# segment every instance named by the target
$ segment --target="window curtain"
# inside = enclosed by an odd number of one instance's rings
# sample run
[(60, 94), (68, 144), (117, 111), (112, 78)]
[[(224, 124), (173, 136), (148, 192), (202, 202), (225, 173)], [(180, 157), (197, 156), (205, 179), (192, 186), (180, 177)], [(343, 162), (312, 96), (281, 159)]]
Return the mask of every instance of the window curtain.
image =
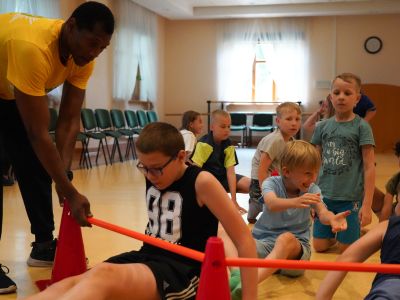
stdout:
[(156, 100), (157, 75), (156, 73), (157, 63), (157, 18), (155, 14), (128, 0), (118, 0), (116, 3), (116, 27), (114, 47), (114, 69), (113, 96), (116, 101), (129, 101), (132, 97), (136, 80), (137, 70), (137, 66), (139, 65), (141, 76), (141, 82), (140, 99), (154, 101)]
[(252, 69), (257, 43), (269, 45), (264, 49), (270, 49), (264, 55), (267, 59), (274, 80), (276, 84), (276, 93), (277, 101), (297, 101), (307, 99), (308, 73), (308, 48), (307, 35), (308, 27), (305, 19), (270, 19), (236, 20), (221, 21), (218, 27), (217, 36), (217, 57), (218, 99), (233, 101), (250, 101), (252, 91)]
[(58, 0), (0, 0), (0, 13), (13, 12), (22, 12), (45, 17), (52, 18), (60, 18), (60, 6)]

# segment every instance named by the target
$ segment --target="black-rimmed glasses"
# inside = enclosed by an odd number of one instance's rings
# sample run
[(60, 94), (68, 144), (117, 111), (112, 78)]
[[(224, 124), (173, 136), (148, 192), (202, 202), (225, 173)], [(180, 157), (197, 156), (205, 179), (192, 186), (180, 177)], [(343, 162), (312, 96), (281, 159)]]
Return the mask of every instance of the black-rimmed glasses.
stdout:
[(141, 163), (143, 162), (138, 162), (136, 166), (140, 172), (144, 174), (145, 175), (149, 174), (156, 177), (164, 175), (163, 174), (163, 169), (167, 167), (175, 158), (176, 160), (176, 155), (173, 155), (163, 166), (156, 168), (148, 168)]

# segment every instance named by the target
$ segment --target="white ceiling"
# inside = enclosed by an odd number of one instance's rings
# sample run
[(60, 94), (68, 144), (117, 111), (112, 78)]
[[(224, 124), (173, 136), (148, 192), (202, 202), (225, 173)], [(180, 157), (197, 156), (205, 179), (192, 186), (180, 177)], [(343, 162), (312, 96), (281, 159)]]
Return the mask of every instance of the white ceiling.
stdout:
[(208, 19), (231, 18), (271, 17), (321, 16), (340, 15), (360, 15), (377, 14), (400, 13), (400, 0), (131, 0), (134, 2), (168, 19)]

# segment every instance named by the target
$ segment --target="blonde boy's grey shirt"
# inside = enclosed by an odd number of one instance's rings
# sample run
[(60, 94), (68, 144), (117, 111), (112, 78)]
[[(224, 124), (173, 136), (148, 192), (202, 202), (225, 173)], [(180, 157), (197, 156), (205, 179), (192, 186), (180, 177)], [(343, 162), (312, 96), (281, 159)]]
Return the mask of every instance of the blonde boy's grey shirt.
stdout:
[(281, 132), (279, 129), (278, 129), (273, 132), (262, 138), (258, 145), (252, 160), (251, 178), (258, 180), (258, 171), (260, 163), (261, 152), (267, 153), (270, 158), (272, 162), (269, 168), (269, 173), (276, 169), (279, 169), (280, 159), (281, 155), (284, 150), (286, 146), (286, 142), (285, 142)]
[(346, 122), (337, 122), (334, 117), (323, 121), (317, 126), (311, 140), (311, 144), (322, 146), (322, 164), (317, 183), (326, 198), (330, 200), (347, 201), (362, 201), (364, 192), (364, 173), (362, 151), (362, 146), (367, 145), (371, 145), (375, 146), (372, 130), (369, 124), (357, 115), (353, 120)]

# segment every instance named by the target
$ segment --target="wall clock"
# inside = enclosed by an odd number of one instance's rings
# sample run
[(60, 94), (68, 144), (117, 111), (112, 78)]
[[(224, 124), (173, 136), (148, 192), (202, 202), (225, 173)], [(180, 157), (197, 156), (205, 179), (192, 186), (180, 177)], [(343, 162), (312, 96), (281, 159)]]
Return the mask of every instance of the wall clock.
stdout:
[(364, 43), (364, 48), (367, 52), (371, 54), (375, 54), (379, 52), (382, 48), (383, 44), (381, 39), (379, 37), (375, 36), (371, 36), (367, 38)]

